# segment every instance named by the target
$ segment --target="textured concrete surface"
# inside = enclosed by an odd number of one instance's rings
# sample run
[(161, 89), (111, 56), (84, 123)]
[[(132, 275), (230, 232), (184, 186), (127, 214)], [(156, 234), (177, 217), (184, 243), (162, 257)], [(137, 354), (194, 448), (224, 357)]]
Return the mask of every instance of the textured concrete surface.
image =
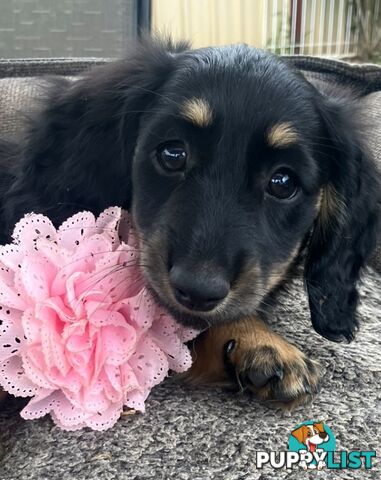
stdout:
[(324, 375), (321, 392), (310, 405), (299, 408), (292, 412), (283, 412), (258, 403), (247, 394), (226, 393), (219, 390), (193, 389), (177, 384), (171, 379), (155, 389), (149, 399), (146, 414), (121, 418), (115, 428), (103, 433), (84, 431), (68, 433), (60, 430), (47, 418), (31, 422), (24, 421), (17, 415), (22, 403), (8, 400), (0, 413), (0, 480), (163, 479), (195, 480), (214, 479), (229, 479), (277, 480), (306, 478), (381, 479), (381, 463), (370, 471), (320, 472), (278, 471), (268, 468), (256, 471), (253, 460), (257, 450), (286, 450), (289, 433), (300, 421), (315, 419), (327, 423), (336, 436), (338, 450), (377, 450), (380, 456), (381, 439), (381, 278), (376, 272), (367, 272), (361, 289), (363, 302), (360, 310), (362, 327), (355, 342), (349, 345), (332, 344), (311, 331), (306, 300), (300, 282), (295, 283), (289, 293), (284, 295), (272, 318), (273, 327), (321, 363)]

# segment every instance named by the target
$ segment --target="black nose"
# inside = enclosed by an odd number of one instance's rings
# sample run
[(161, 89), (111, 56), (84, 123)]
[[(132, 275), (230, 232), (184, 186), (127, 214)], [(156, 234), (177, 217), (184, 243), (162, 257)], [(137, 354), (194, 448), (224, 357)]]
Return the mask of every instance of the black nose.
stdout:
[(320, 432), (319, 435), (320, 438), (324, 439), (329, 435), (325, 432)]
[(189, 309), (201, 311), (209, 311), (216, 307), (228, 294), (230, 286), (229, 282), (220, 274), (213, 272), (206, 272), (200, 269), (200, 271), (194, 270), (190, 270), (184, 266), (176, 265), (171, 268), (169, 276), (175, 297), (178, 302)]

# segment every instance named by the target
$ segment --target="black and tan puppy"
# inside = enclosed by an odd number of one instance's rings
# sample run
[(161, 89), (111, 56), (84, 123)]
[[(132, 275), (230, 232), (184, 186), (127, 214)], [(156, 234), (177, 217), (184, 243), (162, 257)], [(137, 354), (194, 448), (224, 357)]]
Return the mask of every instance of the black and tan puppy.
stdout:
[(318, 377), (315, 365), (304, 354), (271, 331), (257, 315), (271, 294), (286, 280), (298, 259), (303, 259), (313, 327), (322, 335), (334, 341), (351, 340), (357, 328), (356, 311), (357, 299), (356, 282), (376, 238), (378, 184), (375, 169), (362, 147), (352, 105), (323, 96), (297, 72), (276, 57), (244, 45), (191, 50), (186, 46), (145, 42), (128, 59), (96, 69), (74, 83), (56, 81), (46, 101), (46, 107), (30, 127), (27, 137), (17, 145), (2, 145), (3, 154), (13, 166), (12, 172), (3, 166), (2, 219), (3, 242), (17, 220), (28, 211), (46, 213), (58, 224), (78, 210), (89, 209), (96, 213), (113, 204), (131, 209), (141, 242), (142, 262), (147, 282), (159, 300), (181, 323), (207, 329), (196, 342), (197, 359), (187, 378), (195, 382), (241, 381), (264, 399), (303, 401), (316, 390)]

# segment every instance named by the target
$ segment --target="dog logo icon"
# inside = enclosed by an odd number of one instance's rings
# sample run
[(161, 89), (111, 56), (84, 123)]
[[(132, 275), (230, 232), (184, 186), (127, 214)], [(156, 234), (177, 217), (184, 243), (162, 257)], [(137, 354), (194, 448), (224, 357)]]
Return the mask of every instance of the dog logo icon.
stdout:
[(335, 439), (332, 432), (324, 423), (320, 422), (308, 421), (301, 424), (291, 432), (289, 439), (289, 450), (294, 451), (298, 451), (301, 455), (302, 459), (299, 464), (303, 469), (316, 469), (321, 470), (326, 467), (325, 457), (327, 456), (326, 452), (335, 450)]

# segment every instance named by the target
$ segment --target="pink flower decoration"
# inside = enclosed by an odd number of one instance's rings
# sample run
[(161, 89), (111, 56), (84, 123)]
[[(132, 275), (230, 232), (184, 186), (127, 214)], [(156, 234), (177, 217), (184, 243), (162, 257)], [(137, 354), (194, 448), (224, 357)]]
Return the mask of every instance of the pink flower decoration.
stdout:
[(125, 406), (144, 412), (146, 399), (151, 389), (167, 376), (169, 369), (180, 372), (187, 370), (191, 364), (191, 355), (184, 342), (193, 338), (198, 332), (180, 326), (154, 301), (145, 287), (138, 264), (139, 255), (137, 242), (127, 214), (119, 208), (109, 208), (96, 219), (90, 212), (82, 212), (71, 217), (56, 230), (50, 220), (43, 215), (29, 214), (19, 221), (13, 233), (14, 243), (0, 247), (0, 385), (7, 391), (17, 396), (33, 397), (20, 414), (26, 419), (35, 419), (50, 413), (55, 423), (63, 429), (74, 430), (87, 426), (98, 431), (114, 426)]

